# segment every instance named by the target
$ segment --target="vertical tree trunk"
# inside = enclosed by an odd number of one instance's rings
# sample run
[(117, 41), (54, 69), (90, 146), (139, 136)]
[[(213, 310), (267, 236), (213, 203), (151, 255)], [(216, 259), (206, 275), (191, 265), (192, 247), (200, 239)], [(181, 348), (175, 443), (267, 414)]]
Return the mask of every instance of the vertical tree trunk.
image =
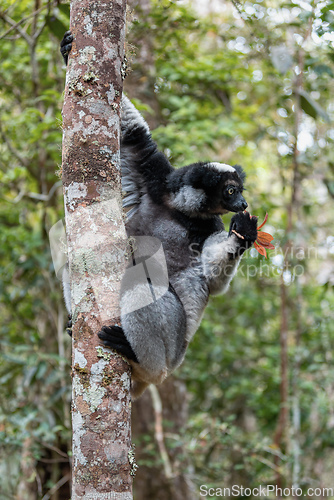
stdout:
[(22, 444), (22, 451), (20, 465), (21, 471), (21, 475), (17, 490), (16, 497), (17, 500), (36, 500), (36, 461), (33, 456), (32, 449), (32, 437), (27, 437)]
[[(136, 448), (138, 459), (144, 462), (140, 467), (134, 482), (134, 495), (136, 500), (193, 500), (198, 498), (189, 470), (191, 460), (182, 444), (182, 432), (187, 424), (188, 416), (188, 404), (185, 384), (171, 375), (164, 382), (152, 391), (147, 390), (142, 397), (134, 402), (132, 423), (133, 435), (139, 442)], [(155, 441), (155, 462), (151, 465), (144, 465), (152, 460), (152, 445)], [(154, 401), (156, 397), (151, 395), (157, 392), (162, 407), (158, 409)], [(168, 446), (168, 442), (172, 442), (173, 446)], [(149, 435), (150, 441), (146, 441)]]
[(73, 473), (72, 500), (83, 499), (132, 499), (132, 483), (131, 479), (130, 370), (125, 360), (100, 346), (97, 334), (102, 325), (116, 323), (119, 315), (118, 296), (125, 260), (126, 236), (122, 214), (119, 145), (119, 123), (122, 86), (121, 69), (124, 56), (125, 16), (126, 0), (115, 0), (108, 2), (85, 0), (72, 0), (70, 26), (74, 39), (68, 67), (63, 112), (63, 176), (73, 319), (73, 346), (72, 367), (73, 389), (72, 415), (73, 427)]
[[(289, 272), (294, 256), (294, 242), (291, 236), (295, 225), (295, 219), (298, 214), (301, 203), (301, 177), (298, 143), (302, 111), (300, 98), (300, 94), (303, 89), (303, 76), (305, 55), (302, 48), (298, 52), (298, 64), (299, 70), (296, 74), (294, 85), (295, 100), (294, 105), (294, 145), (293, 152), (291, 198), (287, 207), (287, 225), (286, 232), (287, 240), (283, 248), (284, 254), (283, 274), (281, 280), (281, 315), (280, 338), (281, 354), (280, 373), (281, 377), (280, 390), (280, 411), (274, 441), (275, 445), (281, 450), (287, 445), (287, 439), (289, 412), (289, 361), (288, 346), (289, 324), (290, 320), (289, 309), (297, 308), (297, 326), (295, 336), (295, 342), (298, 349), (300, 342), (300, 317), (298, 312), (300, 296), (293, 302), (291, 297), (288, 297), (287, 286), (284, 280), (284, 271)], [(299, 361), (294, 363), (293, 392), (292, 396), (293, 406), (293, 453), (293, 486), (298, 487), (298, 481), (300, 470), (299, 457), (300, 453), (299, 444), (299, 428), (300, 422), (298, 385), (297, 380), (299, 369)], [(276, 456), (275, 463), (277, 467), (276, 483), (278, 487), (282, 489), (282, 475), (279, 466), (279, 457)], [(308, 28), (304, 35), (304, 43), (312, 33), (312, 16), (310, 16)], [(298, 288), (298, 275), (295, 280)]]

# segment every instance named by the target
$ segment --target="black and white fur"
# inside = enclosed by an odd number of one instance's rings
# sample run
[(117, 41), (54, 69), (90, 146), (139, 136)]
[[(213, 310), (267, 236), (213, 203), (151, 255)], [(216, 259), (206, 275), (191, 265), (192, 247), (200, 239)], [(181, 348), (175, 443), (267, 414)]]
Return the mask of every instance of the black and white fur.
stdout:
[[(241, 167), (214, 162), (192, 164), (176, 170), (162, 153), (158, 151), (156, 143), (152, 140), (148, 125), (126, 96), (122, 96), (121, 145), (122, 188), (125, 193), (123, 205), (127, 211), (126, 229), (129, 237), (151, 236), (161, 242), (166, 259), (169, 283), (162, 296), (147, 306), (134, 310), (137, 301), (147, 288), (147, 284), (139, 281), (123, 287), (120, 300), (122, 329), (117, 326), (103, 327), (99, 335), (104, 344), (127, 357), (132, 366), (132, 395), (137, 398), (148, 385), (161, 383), (170, 373), (182, 363), (188, 345), (199, 325), (210, 294), (220, 294), (226, 291), (236, 271), (243, 252), (253, 244), (257, 237), (257, 219), (245, 211), (247, 204), (242, 194), (245, 175)], [(239, 212), (231, 218), (230, 231), (226, 232), (220, 216), (228, 211)], [(70, 292), (68, 284), (64, 283), (64, 294), (67, 307), (70, 303)], [(244, 238), (238, 237), (232, 230), (233, 229)], [(66, 43), (67, 51), (70, 43)]]

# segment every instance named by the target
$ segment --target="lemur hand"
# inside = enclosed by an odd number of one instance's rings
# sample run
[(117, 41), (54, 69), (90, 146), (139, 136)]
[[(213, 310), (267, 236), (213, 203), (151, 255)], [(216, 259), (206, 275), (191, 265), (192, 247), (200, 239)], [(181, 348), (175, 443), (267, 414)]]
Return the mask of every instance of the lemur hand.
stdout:
[[(250, 248), (257, 238), (257, 217), (249, 215), (249, 212), (241, 212), (234, 215), (231, 220), (229, 231), (229, 236), (233, 235), (237, 238), (238, 244), (238, 248), (236, 252), (237, 255), (242, 255), (246, 249)], [(234, 231), (239, 234), (237, 235), (231, 230), (235, 230)], [(244, 237), (242, 239), (238, 235)]]
[(68, 321), (66, 325), (66, 331), (71, 338), (72, 336), (72, 315), (69, 314), (68, 317)]
[(72, 47), (72, 42), (74, 38), (71, 32), (72, 31), (66, 31), (60, 45), (60, 51), (64, 60), (64, 61), (67, 66), (69, 52), (71, 51)]

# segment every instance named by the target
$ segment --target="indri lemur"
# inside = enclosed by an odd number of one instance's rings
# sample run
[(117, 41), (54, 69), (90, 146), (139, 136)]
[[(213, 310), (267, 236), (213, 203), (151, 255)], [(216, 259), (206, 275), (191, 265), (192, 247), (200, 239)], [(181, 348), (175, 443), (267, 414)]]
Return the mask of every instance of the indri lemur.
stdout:
[[(242, 194), (245, 175), (241, 167), (214, 162), (201, 162), (192, 164), (176, 170), (158, 149), (151, 136), (147, 123), (127, 98), (122, 96), (121, 141), (122, 188), (125, 193), (124, 206), (128, 209), (126, 227), (128, 236), (140, 240), (140, 236), (153, 237), (161, 242), (167, 263), (168, 281), (162, 295), (158, 295), (163, 285), (159, 277), (164, 275), (163, 265), (153, 258), (156, 278), (145, 277), (145, 281), (127, 278), (120, 297), (122, 328), (115, 326), (103, 326), (99, 336), (104, 344), (127, 357), (132, 366), (132, 395), (138, 397), (149, 384), (161, 383), (183, 360), (187, 346), (199, 325), (210, 294), (225, 293), (236, 271), (243, 252), (253, 244), (257, 237), (257, 219), (245, 211), (247, 204)], [(73, 38), (67, 31), (61, 45), (61, 51), (66, 62)], [(157, 298), (143, 307), (137, 307), (143, 295), (147, 294), (148, 283)], [(231, 219), (230, 230), (226, 232), (220, 216), (228, 211), (237, 212)], [(64, 290), (66, 304), (70, 309), (70, 291), (67, 284)], [(244, 238), (239, 238), (232, 230), (233, 229)], [(145, 248), (141, 253), (141, 258), (145, 253)]]

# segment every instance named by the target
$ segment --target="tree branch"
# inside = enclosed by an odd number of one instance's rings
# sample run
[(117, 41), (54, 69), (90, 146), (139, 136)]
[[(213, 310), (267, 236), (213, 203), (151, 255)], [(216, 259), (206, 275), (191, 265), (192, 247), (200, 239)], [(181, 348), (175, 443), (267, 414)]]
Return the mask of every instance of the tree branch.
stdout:
[[(22, 36), (24, 35), (21, 33), (27, 33), (23, 30), (19, 29), (22, 24), (28, 20), (36, 16), (42, 11), (48, 7), (48, 5), (43, 5), (42, 7), (35, 11), (31, 14), (23, 18), (18, 22), (16, 22), (6, 15), (7, 9), (3, 12), (0, 12), (0, 18), (2, 18), (6, 23), (11, 25), (11, 27), (4, 33), (0, 36), (0, 40), (4, 38), (10, 33), (14, 30), (17, 30), (20, 34)], [(27, 36), (30, 38), (28, 34)]]
[(71, 475), (69, 474), (67, 474), (61, 478), (42, 498), (42, 500), (49, 500), (51, 497), (53, 495), (67, 482), (71, 479)]
[(163, 464), (164, 470), (165, 475), (167, 479), (171, 479), (173, 476), (173, 471), (165, 445), (164, 440), (164, 435), (162, 421), (162, 403), (157, 387), (153, 385), (150, 385), (149, 388), (151, 395), (154, 412), (155, 418), (155, 436), (158, 446)]
[(22, 38), (24, 38), (30, 47), (33, 43), (33, 38), (29, 35), (20, 27), (21, 23), (21, 22), (16, 23), (15, 21), (5, 14), (4, 13), (0, 13), (0, 18), (1, 18), (8, 24), (12, 26), (11, 30), (15, 30), (14, 29), (18, 31)]
[(15, 204), (19, 202), (20, 202), (23, 197), (27, 197), (33, 199), (41, 201), (50, 201), (50, 200), (54, 194), (55, 194), (56, 190), (62, 186), (62, 182), (61, 181), (57, 181), (52, 187), (47, 195), (36, 193), (30, 192), (26, 192), (23, 188), (16, 197), (12, 200), (6, 199), (6, 201)]
[(2, 139), (6, 144), (9, 150), (12, 154), (19, 162), (23, 167), (27, 168), (29, 163), (26, 159), (21, 156), (21, 155), (12, 144), (11, 142), (5, 133), (0, 122), (0, 135)]

